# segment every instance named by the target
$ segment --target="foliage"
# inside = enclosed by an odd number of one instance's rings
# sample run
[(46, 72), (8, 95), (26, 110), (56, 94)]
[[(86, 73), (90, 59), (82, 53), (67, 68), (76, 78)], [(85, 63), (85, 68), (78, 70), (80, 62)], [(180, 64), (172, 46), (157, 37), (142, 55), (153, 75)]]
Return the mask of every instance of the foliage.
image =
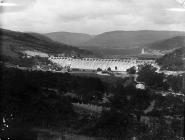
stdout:
[(1, 103), (3, 110), (2, 114), (6, 115), (10, 113), (13, 114), (15, 119), (17, 119), (22, 122), (35, 124), (41, 125), (40, 123), (44, 122), (46, 124), (55, 122), (63, 120), (67, 120), (68, 116), (72, 116), (73, 112), (72, 105), (71, 105), (69, 100), (65, 99), (65, 97), (61, 97), (60, 95), (56, 95), (56, 93), (50, 93), (45, 91), (47, 90), (43, 90), (39, 83), (36, 79), (32, 79), (33, 75), (26, 72), (25, 73), (21, 71), (8, 70), (3, 72), (3, 76), (2, 79), (3, 83), (1, 86), (2, 101)]
[(153, 67), (152, 65), (146, 64), (144, 65), (139, 66), (138, 73), (137, 81), (142, 82), (144, 82), (147, 86), (157, 89), (166, 89), (164, 90), (168, 89), (168, 86), (166, 82), (164, 82), (165, 76), (163, 73), (158, 73), (156, 72), (157, 68)]
[(32, 121), (36, 123), (41, 122), (52, 123), (52, 121), (58, 121), (67, 120), (72, 117), (65, 117), (73, 114), (73, 110), (69, 99), (63, 96), (66, 92), (75, 92), (79, 96), (81, 100), (85, 102), (96, 101), (101, 101), (104, 91), (104, 86), (99, 78), (86, 77), (72, 76), (68, 74), (56, 73), (37, 71), (24, 71), (13, 68), (8, 68), (1, 66), (2, 82), (1, 87), (2, 107), (4, 111), (2, 114), (8, 114), (12, 113), (15, 114), (15, 117), (26, 122)]
[(111, 69), (112, 68), (108, 67), (107, 71), (111, 71)]
[(171, 75), (167, 77), (167, 82), (173, 91), (178, 92), (183, 90), (183, 76), (181, 75), (175, 76)]
[[(83, 135), (86, 131), (89, 135), (105, 137), (108, 139), (114, 138), (123, 139), (129, 139), (134, 136), (136, 136), (141, 139), (147, 139), (168, 138), (177, 136), (181, 136), (181, 130), (183, 129), (181, 125), (182, 121), (178, 119), (178, 117), (183, 118), (184, 108), (183, 98), (179, 97), (175, 97), (171, 95), (165, 96), (153, 93), (151, 90), (147, 89), (143, 90), (137, 89), (133, 86), (124, 87), (124, 82), (129, 79), (116, 80), (112, 80), (109, 84), (107, 79), (103, 79), (96, 77), (90, 77), (76, 76), (68, 74), (37, 71), (25, 71), (13, 68), (8, 68), (1, 66), (0, 71), (3, 83), (0, 87), (1, 111), (0, 118), (5, 117), (9, 119), (13, 113), (13, 122), (10, 121), (10, 126), (22, 126), (22, 124), (27, 124), (28, 126), (41, 127), (45, 128), (58, 125), (60, 127), (74, 128), (79, 130)], [(76, 102), (82, 102), (86, 104), (102, 105), (103, 111), (101, 114), (95, 115), (91, 112), (80, 112), (79, 114), (74, 112), (71, 102)], [(152, 74), (156, 74), (156, 69), (149, 65), (146, 65), (139, 68), (140, 75), (145, 81)], [(143, 115), (148, 116), (151, 120), (151, 126), (147, 125), (140, 121), (140, 119)], [(111, 93), (113, 95), (108, 97), (109, 103), (105, 104), (101, 103), (104, 93)], [(145, 115), (144, 111), (150, 106), (152, 101), (155, 101), (154, 109)], [(77, 99), (74, 100), (64, 95), (68, 92), (76, 95)], [(172, 124), (170, 125), (165, 123), (165, 116), (170, 116)], [(175, 78), (176, 83), (179, 77), (168, 77), (172, 85), (173, 78)], [(155, 83), (154, 85), (160, 86)]]
[(176, 71), (177, 70), (185, 70), (184, 60), (183, 59), (185, 56), (185, 48), (179, 48), (181, 49), (177, 49), (171, 53), (165, 55), (157, 60), (157, 62), (161, 67), (161, 69), (168, 70)]
[(172, 89), (172, 91), (178, 92), (183, 91), (183, 75), (180, 75), (176, 76), (170, 75), (166, 77), (163, 73), (157, 73), (156, 70), (158, 70), (154, 67), (150, 65), (142, 65), (144, 66), (140, 66), (139, 68), (137, 80), (140, 82), (143, 82), (150, 87), (154, 89), (158, 89), (167, 90), (170, 88)]
[(128, 69), (127, 68), (127, 73), (130, 74), (136, 74), (136, 67), (134, 66), (132, 67)]
[[(132, 87), (125, 87), (127, 88), (121, 87), (119, 88), (117, 93), (110, 99), (110, 110), (108, 111), (104, 111), (93, 128), (94, 135), (96, 135), (108, 137), (116, 137), (125, 138), (132, 134), (136, 127), (139, 127), (136, 120), (137, 119), (140, 120), (140, 116), (143, 114), (143, 110), (147, 108), (150, 104), (151, 99), (149, 93), (147, 92), (149, 91), (136, 89), (137, 88), (130, 86)], [(135, 114), (137, 118), (135, 119)]]
[(97, 68), (98, 73), (99, 71), (103, 71), (102, 70), (101, 68)]

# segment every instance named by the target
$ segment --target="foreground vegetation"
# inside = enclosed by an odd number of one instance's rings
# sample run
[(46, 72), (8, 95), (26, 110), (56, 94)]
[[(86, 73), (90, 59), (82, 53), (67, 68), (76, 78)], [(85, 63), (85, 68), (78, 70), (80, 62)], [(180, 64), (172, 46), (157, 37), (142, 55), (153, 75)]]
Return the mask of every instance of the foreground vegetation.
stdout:
[(184, 71), (185, 69), (185, 59), (184, 61), (185, 55), (185, 48), (183, 47), (178, 49), (177, 49), (170, 53), (165, 55), (157, 60), (157, 62), (161, 67), (162, 70), (180, 71)]
[[(151, 90), (152, 86), (162, 88), (155, 82), (148, 81), (142, 72), (148, 68), (148, 72), (155, 74), (155, 69), (153, 72), (151, 66), (143, 66), (140, 71), (140, 81), (147, 83), (148, 88), (144, 89), (137, 89), (132, 78), (119, 79), (112, 81), (108, 81), (97, 78), (76, 76), (68, 74), (56, 73), (37, 71), (24, 71), (13, 68), (7, 68), (1, 64), (0, 72), (2, 77), (1, 81), (3, 81), (0, 88), (1, 94), (1, 112), (0, 114), (1, 120), (6, 120), (7, 128), (3, 122), (0, 126), (1, 137), (16, 139), (23, 139), (28, 137), (31, 139), (36, 139), (36, 135), (32, 130), (35, 128), (53, 129), (62, 132), (72, 132), (77, 134), (95, 137), (101, 137), (104, 139), (129, 139), (133, 137), (144, 140), (160, 140), (158, 139), (175, 140), (183, 136), (184, 108), (184, 97), (175, 96), (171, 95), (163, 96), (160, 94), (156, 94), (154, 90)], [(75, 108), (72, 103), (76, 103), (91, 104), (102, 107), (103, 111), (98, 113), (87, 110), (83, 110), (80, 108)]]

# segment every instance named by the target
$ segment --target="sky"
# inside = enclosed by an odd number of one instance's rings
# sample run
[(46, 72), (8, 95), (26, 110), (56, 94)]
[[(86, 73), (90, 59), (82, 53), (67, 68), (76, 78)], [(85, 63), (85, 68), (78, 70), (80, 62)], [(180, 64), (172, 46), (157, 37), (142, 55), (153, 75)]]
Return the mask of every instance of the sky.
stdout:
[(27, 32), (34, 32), (43, 33), (63, 31), (93, 34), (99, 34), (105, 32), (116, 30), (170, 30), (185, 31), (185, 7), (183, 4), (183, 0), (0, 0), (0, 27), (11, 30)]

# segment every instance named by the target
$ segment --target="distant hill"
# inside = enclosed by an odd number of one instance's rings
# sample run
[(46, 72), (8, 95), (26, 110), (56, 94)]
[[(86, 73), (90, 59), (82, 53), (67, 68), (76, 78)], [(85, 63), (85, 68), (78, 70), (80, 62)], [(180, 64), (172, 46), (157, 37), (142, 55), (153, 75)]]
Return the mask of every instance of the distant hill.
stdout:
[[(143, 48), (147, 48), (148, 47), (152, 49), (158, 49), (158, 48), (162, 49), (175, 48), (172, 45), (162, 46), (166, 44), (166, 43), (162, 41), (170, 39), (174, 37), (177, 37), (177, 43), (178, 41), (178, 37), (176, 36), (185, 36), (185, 32), (173, 31), (158, 31), (146, 30), (142, 30), (140, 31), (116, 31), (106, 32), (98, 35), (92, 36), (86, 34), (76, 33), (60, 32), (50, 33), (46, 34), (46, 36), (54, 40), (68, 44), (77, 46), (80, 48), (84, 49), (89, 50), (104, 57), (117, 57), (129, 55), (137, 55), (141, 53), (141, 49)], [(178, 46), (182, 43), (179, 43), (175, 46)]]
[(37, 38), (42, 40), (53, 41), (52, 39), (42, 34), (33, 32), (29, 32), (27, 33)]
[(146, 47), (154, 50), (163, 50), (161, 51), (166, 50), (176, 49), (178, 48), (185, 47), (185, 36), (177, 36), (169, 39), (167, 39), (160, 41), (155, 42), (151, 44), (146, 45)]
[(43, 35), (36, 33), (28, 33), (18, 32), (2, 29), (0, 29), (0, 33), (1, 45), (0, 43), (1, 56), (5, 56), (13, 58), (18, 58), (20, 54), (20, 52), (27, 50), (34, 50), (50, 54), (58, 54), (60, 53), (69, 54), (85, 55), (91, 55), (93, 54), (89, 51), (87, 51), (68, 45), (64, 44), (54, 41), (47, 37)]
[(45, 35), (53, 40), (63, 43), (71, 45), (75, 45), (75, 46), (82, 43), (86, 42), (93, 38), (93, 36), (86, 34), (82, 33), (78, 33), (62, 32), (51, 32), (53, 33), (49, 33), (45, 34)]
[(167, 70), (181, 70), (179, 71), (185, 70), (185, 47), (183, 47), (178, 49), (177, 49), (172, 52), (165, 55), (157, 60), (157, 62), (161, 67), (162, 69)]
[(80, 44), (80, 46), (87, 47), (92, 47), (109, 48), (139, 48), (143, 47), (144, 44), (147, 44), (162, 40), (171, 38), (177, 36), (185, 36), (185, 32), (171, 31), (154, 31), (146, 30), (142, 30), (140, 31), (117, 31), (107, 32), (98, 35), (88, 41), (84, 43)]

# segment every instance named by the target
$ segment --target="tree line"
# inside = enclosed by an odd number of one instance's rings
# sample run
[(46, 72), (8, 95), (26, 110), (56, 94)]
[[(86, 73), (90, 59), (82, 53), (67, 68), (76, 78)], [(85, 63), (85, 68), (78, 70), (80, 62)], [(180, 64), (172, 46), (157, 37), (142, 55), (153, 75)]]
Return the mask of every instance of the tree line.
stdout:
[[(8, 121), (13, 115), (13, 121), (9, 125), (12, 127), (27, 125), (30, 127), (37, 127), (48, 128), (52, 126), (58, 127), (71, 128), (80, 130), (80, 133), (95, 136), (105, 137), (110, 139), (117, 137), (120, 139), (127, 139), (136, 136), (143, 136), (147, 135), (146, 139), (152, 136), (157, 138), (157, 136), (166, 137), (170, 138), (171, 137), (167, 131), (163, 132), (161, 127), (167, 127), (164, 121), (158, 123), (160, 128), (152, 128), (141, 122), (140, 121), (142, 116), (145, 115), (144, 111), (155, 99), (155, 108), (146, 115), (153, 118), (158, 118), (158, 120), (164, 120), (164, 115), (177, 116), (182, 116), (184, 107), (182, 99), (170, 96), (164, 97), (161, 95), (157, 95), (148, 88), (143, 90), (138, 88), (137, 90), (133, 83), (126, 87), (124, 85), (124, 81), (119, 81), (113, 86), (109, 86), (115, 82), (110, 83), (94, 77), (88, 77), (76, 76), (68, 74), (37, 71), (24, 71), (13, 68), (7, 68), (2, 65), (0, 70), (2, 83), (0, 87), (1, 95), (1, 120), (4, 116)], [(105, 93), (109, 93), (113, 95), (108, 98), (109, 102), (101, 105), (110, 108), (110, 110), (103, 110), (99, 117), (92, 118), (91, 113), (83, 115), (76, 113), (71, 103), (74, 101), (71, 98), (64, 96), (67, 92), (71, 92), (77, 95), (77, 101), (85, 103), (94, 103), (98, 104), (102, 99)], [(150, 78), (155, 78), (150, 74), (155, 74), (155, 69), (152, 67), (147, 65), (140, 68), (139, 80), (144, 82), (154, 88), (155, 86), (161, 88), (161, 83), (157, 80), (150, 81)], [(175, 120), (176, 127), (169, 127), (171, 129), (164, 129), (174, 133), (173, 137), (182, 130), (180, 120)], [(150, 134), (150, 130), (155, 130), (155, 133)], [(2, 122), (0, 127), (3, 127)]]

